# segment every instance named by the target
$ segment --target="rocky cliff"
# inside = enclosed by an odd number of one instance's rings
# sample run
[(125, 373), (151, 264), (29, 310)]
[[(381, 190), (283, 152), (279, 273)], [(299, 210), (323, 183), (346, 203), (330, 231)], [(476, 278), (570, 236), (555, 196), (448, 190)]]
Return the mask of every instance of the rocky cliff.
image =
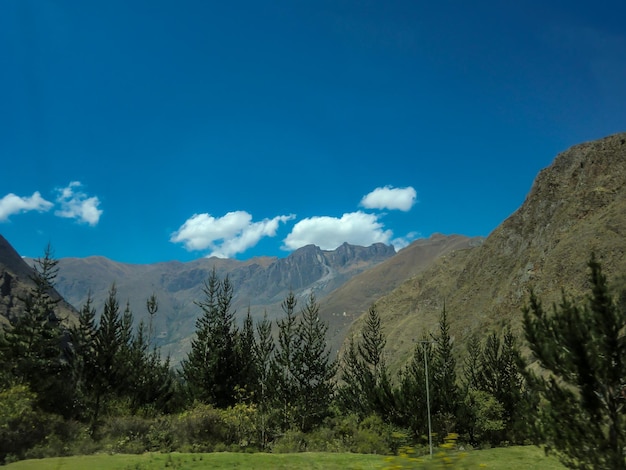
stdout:
[[(33, 272), (32, 268), (23, 260), (4, 237), (0, 234), (0, 325), (4, 325), (8, 324), (10, 320), (20, 316), (24, 308), (24, 304), (20, 299), (25, 298), (29, 291), (35, 285), (32, 280)], [(72, 322), (76, 317), (76, 311), (69, 304), (62, 300), (61, 295), (56, 291), (52, 291), (52, 297), (61, 301), (57, 306), (58, 313), (60, 317)]]

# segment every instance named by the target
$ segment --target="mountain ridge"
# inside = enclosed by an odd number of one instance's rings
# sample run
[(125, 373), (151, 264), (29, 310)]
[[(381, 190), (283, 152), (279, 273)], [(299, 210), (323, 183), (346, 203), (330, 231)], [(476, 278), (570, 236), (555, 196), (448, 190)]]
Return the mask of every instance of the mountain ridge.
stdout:
[(240, 322), (249, 308), (254, 319), (260, 319), (266, 310), (270, 318), (275, 318), (282, 313), (279, 305), (291, 289), (302, 298), (313, 292), (321, 299), (353, 276), (395, 255), (394, 247), (378, 243), (367, 247), (344, 244), (333, 250), (324, 250), (310, 244), (295, 251), (285, 258), (259, 257), (244, 261), (218, 258), (204, 258), (187, 262), (170, 261), (151, 264), (133, 264), (116, 262), (100, 256), (93, 256), (85, 258), (59, 258), (59, 273), (57, 279), (57, 288), (69, 302), (78, 307), (84, 304), (90, 291), (98, 313), (112, 284), (115, 283), (120, 304), (128, 303), (137, 321), (147, 316), (145, 301), (152, 293), (156, 293), (159, 303), (159, 311), (154, 319), (157, 343), (176, 360), (184, 356), (190, 338), (195, 330), (195, 321), (201, 312), (195, 302), (203, 298), (202, 285), (214, 268), (220, 279), (228, 275), (234, 287), (233, 306)]

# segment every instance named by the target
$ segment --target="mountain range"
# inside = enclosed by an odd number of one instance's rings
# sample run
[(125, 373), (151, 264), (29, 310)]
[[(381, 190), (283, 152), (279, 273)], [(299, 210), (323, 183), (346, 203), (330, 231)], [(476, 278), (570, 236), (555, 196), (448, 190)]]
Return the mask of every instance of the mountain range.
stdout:
[(280, 304), (291, 289), (301, 299), (313, 292), (319, 300), (354, 276), (395, 255), (394, 247), (376, 243), (369, 247), (353, 246), (345, 243), (334, 250), (324, 250), (312, 245), (300, 248), (285, 258), (260, 257), (244, 261), (216, 258), (205, 258), (183, 263), (177, 261), (143, 265), (119, 263), (102, 257), (66, 258), (59, 259), (58, 291), (73, 305), (82, 306), (90, 293), (96, 306), (102, 306), (110, 288), (114, 283), (121, 305), (128, 303), (136, 319), (147, 320), (148, 314), (145, 307), (147, 298), (154, 293), (158, 299), (159, 310), (154, 319), (155, 342), (176, 361), (184, 357), (189, 342), (195, 330), (195, 322), (201, 311), (196, 302), (202, 300), (204, 283), (214, 268), (219, 278), (228, 276), (234, 287), (233, 305), (239, 323), (249, 310), (254, 319), (260, 319), (266, 312), (271, 320), (281, 313)]
[[(472, 336), (509, 325), (519, 333), (522, 309), (532, 288), (546, 303), (558, 301), (562, 292), (579, 298), (588, 286), (586, 264), (592, 252), (599, 258), (608, 276), (616, 283), (626, 283), (626, 132), (575, 146), (558, 155), (550, 166), (538, 174), (524, 203), (485, 239), (439, 234), (417, 241), (396, 253), (392, 247), (381, 244), (363, 247), (344, 244), (335, 250), (323, 250), (312, 245), (300, 248), (285, 258), (260, 257), (245, 261), (211, 258), (186, 262), (168, 262), (145, 265), (123, 264), (101, 257), (59, 259), (57, 290), (73, 306), (80, 308), (90, 291), (99, 312), (111, 284), (115, 282), (121, 304), (128, 302), (137, 319), (147, 315), (144, 301), (154, 292), (160, 301), (156, 321), (157, 343), (177, 361), (185, 355), (200, 311), (194, 302), (202, 298), (202, 286), (213, 268), (221, 278), (228, 275), (235, 287), (234, 305), (239, 319), (249, 311), (257, 320), (265, 311), (272, 320), (281, 314), (280, 303), (291, 289), (301, 300), (313, 291), (320, 302), (320, 315), (328, 322), (332, 349), (338, 351), (347, 335), (358, 334), (361, 314), (376, 303), (387, 339), (388, 362), (397, 370), (410, 355), (416, 340), (434, 330), (445, 304), (455, 340), (460, 346)], [(17, 292), (27, 284), (30, 268), (0, 235), (0, 318), (18, 314)]]

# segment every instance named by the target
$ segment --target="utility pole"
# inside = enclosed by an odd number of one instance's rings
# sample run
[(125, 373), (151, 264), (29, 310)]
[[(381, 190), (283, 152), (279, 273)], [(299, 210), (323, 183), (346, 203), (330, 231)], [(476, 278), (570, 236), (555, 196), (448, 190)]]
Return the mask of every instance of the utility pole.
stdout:
[(429, 442), (430, 454), (431, 460), (433, 457), (432, 431), (430, 403), (429, 386), (428, 360), (426, 350), (426, 345), (434, 344), (436, 342), (432, 340), (422, 340), (417, 342), (422, 344), (424, 354), (425, 374), (426, 393), (427, 405), (428, 426)]

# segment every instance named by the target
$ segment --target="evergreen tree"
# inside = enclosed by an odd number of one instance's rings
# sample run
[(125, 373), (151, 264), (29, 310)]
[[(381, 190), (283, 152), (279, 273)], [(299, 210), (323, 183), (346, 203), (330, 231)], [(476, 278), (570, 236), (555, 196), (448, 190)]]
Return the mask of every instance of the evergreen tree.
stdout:
[(202, 314), (196, 321), (196, 337), (192, 340), (190, 352), (185, 360), (181, 362), (182, 375), (184, 379), (191, 399), (209, 403), (213, 402), (213, 368), (216, 361), (214, 347), (212, 343), (214, 330), (213, 321), (217, 307), (217, 300), (219, 281), (214, 268), (212, 273), (204, 283), (203, 288), (204, 299), (196, 304), (202, 309)]
[(250, 312), (249, 308), (241, 331), (237, 338), (237, 349), (239, 377), (238, 382), (245, 399), (250, 400), (256, 400), (255, 394), (257, 393), (258, 385), (258, 376), (257, 363), (255, 359), (256, 342), (254, 330), (254, 324)]
[(358, 347), (353, 334), (349, 340), (347, 348), (341, 359), (340, 367), (341, 371), (341, 383), (337, 391), (337, 399), (342, 409), (349, 413), (355, 413), (362, 419), (371, 413), (369, 403), (365, 398), (367, 392), (365, 389), (363, 377), (365, 376), (363, 360), (359, 353)]
[(134, 334), (133, 327), (134, 319), (129, 300), (127, 300), (126, 304), (121, 316), (121, 325), (120, 329), (121, 339), (121, 344), (116, 356), (116, 366), (118, 370), (117, 392), (119, 396), (127, 395), (132, 395), (136, 380), (135, 373), (138, 372), (137, 366), (147, 348), (147, 341), (144, 323), (140, 323), (139, 337), (139, 344), (133, 344), (138, 341)]
[[(482, 365), (482, 346), (478, 335), (472, 335), (468, 341), (467, 350), (463, 364), (462, 395), (463, 399), (459, 405), (459, 433), (467, 433), (470, 444), (475, 446), (479, 444), (479, 439), (492, 438), (491, 433), (495, 431), (501, 431), (504, 427), (502, 423), (502, 406), (492, 395), (481, 389)], [(498, 411), (485, 416), (484, 411), (490, 410)], [(497, 407), (491, 406), (497, 403)], [(490, 426), (485, 426), (488, 422)]]
[(457, 385), (456, 370), (456, 360), (453, 354), (453, 346), (449, 331), (450, 327), (447, 318), (447, 314), (444, 306), (439, 322), (439, 332), (435, 346), (433, 362), (433, 382), (434, 392), (432, 403), (432, 407), (436, 423), (435, 428), (440, 435), (444, 436), (452, 431), (456, 422), (459, 400), (459, 390)]
[(86, 301), (83, 307), (79, 313), (79, 323), (70, 328), (71, 354), (71, 365), (73, 376), (73, 381), (76, 391), (76, 400), (75, 404), (74, 417), (80, 419), (86, 417), (87, 410), (93, 406), (92, 400), (94, 396), (94, 384), (96, 380), (95, 374), (97, 369), (96, 352), (96, 341), (97, 331), (95, 318), (96, 314), (91, 293), (89, 293)]
[(503, 386), (501, 373), (503, 369), (501, 353), (501, 345), (499, 335), (495, 332), (491, 332), (486, 339), (481, 360), (480, 369), (479, 388), (489, 393), (494, 396), (499, 393)]
[(122, 331), (122, 318), (120, 313), (116, 287), (113, 283), (109, 290), (99, 322), (95, 338), (96, 364), (93, 384), (94, 392), (94, 400), (92, 418), (92, 432), (94, 432), (99, 424), (102, 412), (112, 398), (118, 395), (122, 387), (127, 381), (124, 373), (126, 369), (120, 361), (120, 353), (124, 345), (124, 339)]
[(151, 347), (148, 337), (148, 330), (141, 321), (133, 337), (128, 352), (128, 362), (132, 372), (129, 376), (128, 388), (124, 391), (130, 400), (131, 411), (135, 413), (141, 409), (165, 412), (172, 410), (171, 403), (175, 394), (175, 384), (173, 375), (170, 369), (170, 360), (169, 356), (163, 361), (160, 354), (160, 350), (156, 347)]
[(257, 373), (258, 386), (257, 391), (265, 398), (269, 384), (271, 369), (271, 362), (273, 353), (275, 348), (275, 344), (272, 335), (271, 323), (267, 316), (266, 311), (262, 320), (256, 325), (257, 339), (254, 344), (254, 354), (253, 356)]
[(66, 333), (56, 312), (56, 307), (59, 301), (50, 297), (58, 271), (58, 261), (54, 259), (51, 247), (47, 245), (43, 258), (36, 260), (35, 268), (31, 278), (34, 284), (26, 296), (20, 299), (24, 304), (24, 314), (11, 320), (11, 326), (5, 330), (0, 344), (2, 361), (10, 381), (20, 384), (28, 385), (38, 398), (38, 405), (45, 411), (60, 414), (67, 417), (72, 414), (73, 392)]
[(264, 448), (268, 441), (267, 431), (268, 425), (268, 414), (271, 407), (269, 396), (274, 392), (269, 388), (271, 385), (272, 360), (275, 344), (272, 336), (271, 323), (268, 319), (266, 311), (262, 320), (256, 325), (257, 335), (257, 340), (254, 344), (254, 355), (255, 369), (257, 373), (257, 384), (255, 397), (258, 404), (261, 420), (260, 427), (261, 437), (260, 441)]
[(329, 413), (330, 405), (334, 391), (334, 377), (336, 370), (336, 362), (332, 360), (330, 356), (331, 352), (327, 345), (326, 336), (328, 325), (319, 319), (319, 305), (316, 300), (314, 294), (310, 294), (301, 312), (301, 317), (296, 329), (295, 339), (296, 349), (294, 356), (295, 361), (294, 375), (297, 389), (295, 404), (299, 427), (301, 431), (305, 432), (310, 430), (321, 422)]
[(155, 293), (153, 292), (150, 297), (146, 301), (146, 309), (149, 315), (148, 338), (150, 342), (154, 341), (154, 337), (155, 333), (154, 328), (154, 318), (158, 310), (158, 301)]
[(231, 310), (233, 294), (233, 286), (227, 275), (221, 282), (218, 278), (214, 268), (203, 288), (204, 299), (196, 304), (202, 309), (202, 314), (196, 322), (196, 337), (192, 342), (191, 350), (182, 364), (182, 374), (189, 388), (192, 398), (224, 408), (235, 404), (237, 398), (235, 391), (240, 385), (237, 354), (237, 341), (238, 331), (234, 324), (234, 318), (235, 312)]
[(482, 349), (478, 335), (472, 335), (467, 344), (467, 351), (463, 366), (463, 385), (465, 389), (479, 389), (479, 384), (481, 372), (481, 365)]
[[(424, 355), (428, 363), (428, 381), (430, 398), (434, 395), (433, 365), (434, 352), (433, 341), (424, 336), (416, 346), (411, 360), (401, 373), (400, 378), (400, 385), (396, 392), (396, 400), (398, 407), (397, 423), (412, 430), (415, 437), (428, 436), (428, 412)], [(431, 416), (433, 411), (431, 406)]]
[[(554, 305), (551, 314), (547, 314), (538, 298), (531, 292), (529, 307), (524, 308), (524, 328), (527, 341), (540, 366), (548, 373), (532, 379), (547, 404), (542, 410), (539, 430), (550, 447), (558, 452), (564, 464), (570, 468), (585, 469), (626, 469), (624, 450), (626, 446), (625, 421), (624, 415), (626, 364), (626, 338), (623, 333), (626, 322), (626, 303), (614, 299), (609, 292), (606, 278), (594, 256), (589, 261), (591, 292), (585, 303), (576, 304), (564, 296), (559, 306)], [(626, 299), (626, 292), (622, 292), (618, 299)]]
[(520, 443), (529, 438), (526, 423), (530, 418), (532, 404), (534, 400), (533, 394), (528, 390), (523, 376), (526, 365), (521, 355), (514, 336), (508, 327), (503, 330), (502, 338), (493, 331), (487, 338), (482, 353), (479, 369), (476, 389), (487, 393), (495, 398), (502, 406), (504, 427), (501, 433), (493, 433), (491, 437), (496, 445), (501, 440)]
[(292, 427), (294, 417), (292, 405), (295, 401), (297, 390), (297, 385), (295, 377), (297, 341), (296, 334), (296, 312), (297, 300), (291, 290), (281, 304), (285, 316), (277, 322), (278, 330), (278, 342), (271, 365), (271, 379), (274, 391), (273, 395), (276, 407), (280, 410), (281, 419), (280, 428), (285, 431)]
[(534, 420), (534, 411), (538, 403), (536, 395), (527, 386), (524, 376), (527, 365), (520, 352), (516, 337), (511, 331), (509, 327), (503, 330), (501, 361), (501, 383), (502, 387), (496, 398), (502, 405), (506, 436), (506, 440), (511, 443), (520, 444), (530, 439), (530, 422)]
[(384, 419), (390, 419), (395, 409), (393, 391), (383, 353), (385, 348), (386, 340), (381, 327), (381, 319), (374, 304), (369, 309), (365, 318), (361, 335), (362, 339), (358, 344), (351, 338), (342, 362), (341, 375), (342, 386), (338, 389), (338, 397), (343, 408), (356, 413), (363, 418), (373, 413), (377, 414)]

